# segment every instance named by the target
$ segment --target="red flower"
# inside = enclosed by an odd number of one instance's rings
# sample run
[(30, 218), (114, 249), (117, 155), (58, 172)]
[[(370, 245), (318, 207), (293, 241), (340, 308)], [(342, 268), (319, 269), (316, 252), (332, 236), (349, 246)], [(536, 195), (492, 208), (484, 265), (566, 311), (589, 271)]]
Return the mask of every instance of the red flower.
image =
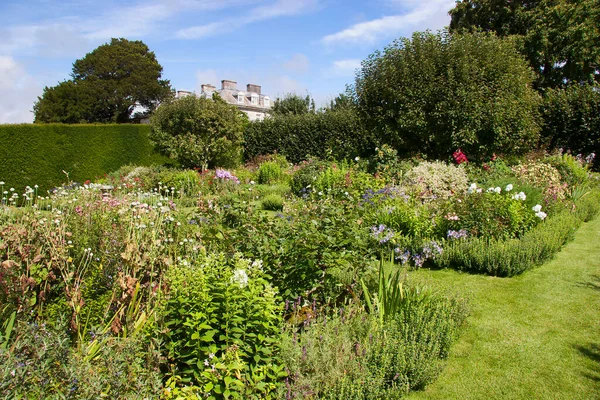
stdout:
[(453, 154), (453, 157), (456, 163), (460, 165), (460, 164), (469, 162), (466, 156), (459, 147)]

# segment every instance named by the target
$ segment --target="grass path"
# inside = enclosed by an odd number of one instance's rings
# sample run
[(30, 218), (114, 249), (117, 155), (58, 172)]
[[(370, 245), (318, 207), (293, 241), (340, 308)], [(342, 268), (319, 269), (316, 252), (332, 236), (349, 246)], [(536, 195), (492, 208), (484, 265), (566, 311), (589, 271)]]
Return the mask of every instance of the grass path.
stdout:
[(436, 381), (424, 391), (411, 394), (410, 399), (600, 399), (600, 217), (582, 226), (574, 238), (553, 260), (534, 270), (514, 278), (497, 278), (445, 270), (440, 271), (420, 270), (413, 275), (414, 279), (428, 281), (436, 285), (449, 286), (468, 295), (471, 300), (471, 314), (460, 338), (454, 345), (444, 370)]

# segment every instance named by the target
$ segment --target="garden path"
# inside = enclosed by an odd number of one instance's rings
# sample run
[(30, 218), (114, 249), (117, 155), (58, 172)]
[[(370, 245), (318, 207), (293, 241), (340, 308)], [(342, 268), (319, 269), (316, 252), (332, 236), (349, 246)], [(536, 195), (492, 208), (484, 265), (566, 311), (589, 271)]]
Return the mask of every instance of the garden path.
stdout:
[(415, 279), (460, 290), (471, 299), (471, 313), (458, 341), (453, 346), (448, 361), (438, 380), (423, 391), (410, 394), (409, 399), (590, 399), (600, 399), (600, 217), (582, 225), (571, 242), (553, 259), (540, 267), (513, 278), (501, 278), (467, 274), (449, 270), (434, 271), (422, 269), (412, 275)]

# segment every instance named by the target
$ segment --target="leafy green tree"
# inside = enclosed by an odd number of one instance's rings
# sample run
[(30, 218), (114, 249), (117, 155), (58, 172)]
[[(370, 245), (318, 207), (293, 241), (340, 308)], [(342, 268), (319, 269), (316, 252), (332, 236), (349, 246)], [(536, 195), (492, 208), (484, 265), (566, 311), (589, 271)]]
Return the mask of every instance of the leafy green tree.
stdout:
[(283, 98), (277, 98), (273, 105), (271, 112), (272, 115), (297, 115), (315, 112), (315, 101), (308, 94), (306, 97), (302, 97), (296, 94), (289, 93)]
[(503, 0), (459, 0), (450, 12), (451, 18), (450, 30), (454, 32), (479, 30), (493, 32), (502, 37), (515, 35), (519, 38), (520, 50), (528, 59), (531, 66), (537, 75), (536, 87), (540, 88), (566, 86), (571, 83), (600, 82), (600, 22), (600, 5), (597, 0), (551, 0), (529, 1), (519, 0), (515, 1)]
[(544, 122), (542, 132), (543, 144), (551, 148), (562, 148), (576, 154), (580, 153), (586, 155), (593, 153), (600, 154), (600, 86), (575, 84), (565, 88), (547, 89), (544, 97), (543, 112)]
[(189, 96), (168, 102), (157, 108), (150, 120), (151, 128), (150, 139), (154, 141), (162, 152), (170, 157), (179, 161), (183, 167), (199, 167), (203, 170), (215, 167), (235, 167), (241, 162), (243, 147), (243, 133), (248, 120), (245, 114), (236, 107), (225, 102), (215, 93), (211, 99)]
[(536, 144), (539, 134), (538, 113), (539, 95), (532, 88), (533, 74), (511, 40), (504, 40), (490, 34), (480, 33), (451, 36), (446, 30), (436, 33), (415, 33), (411, 39), (403, 38), (395, 41), (382, 52), (376, 52), (363, 62), (350, 92), (370, 130), (374, 131), (380, 143), (392, 145), (401, 154), (423, 154), (438, 158), (446, 158), (459, 147), (470, 156), (486, 157), (494, 153), (523, 153)]
[(143, 42), (124, 39), (112, 39), (110, 43), (102, 45), (86, 55), (85, 57), (74, 62), (70, 81), (63, 82), (54, 87), (46, 87), (43, 94), (34, 105), (35, 122), (63, 122), (67, 123), (90, 122), (129, 122), (134, 109), (138, 105), (144, 107), (150, 112), (162, 101), (171, 96), (171, 88), (168, 80), (162, 80), (162, 69), (155, 56)]

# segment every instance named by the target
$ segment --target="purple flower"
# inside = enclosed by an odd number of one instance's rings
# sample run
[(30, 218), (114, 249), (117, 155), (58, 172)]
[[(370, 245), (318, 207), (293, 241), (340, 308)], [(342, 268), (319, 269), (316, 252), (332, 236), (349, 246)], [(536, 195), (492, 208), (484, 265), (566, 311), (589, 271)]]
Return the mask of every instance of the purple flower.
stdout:
[(411, 251), (405, 250), (402, 254), (400, 248), (396, 248), (395, 250), (396, 254), (400, 254), (394, 258), (400, 261), (402, 265), (406, 264), (410, 259), (411, 257), (411, 253), (409, 252)]
[(221, 169), (217, 169), (215, 172), (215, 177), (226, 181), (232, 181), (237, 184), (239, 184), (240, 183), (238, 178), (229, 171)]
[(416, 267), (421, 267), (425, 261), (425, 258), (420, 254), (414, 254), (412, 258)]
[(458, 231), (452, 230), (448, 230), (447, 235), (448, 238), (451, 239), (455, 240), (459, 239), (464, 238), (468, 235), (467, 231), (465, 229), (461, 229)]
[(387, 228), (385, 225), (381, 224), (378, 226), (374, 226), (371, 228), (372, 234), (371, 232), (372, 237), (379, 241), (380, 244), (384, 244), (386, 243), (393, 238), (394, 234), (394, 230)]

